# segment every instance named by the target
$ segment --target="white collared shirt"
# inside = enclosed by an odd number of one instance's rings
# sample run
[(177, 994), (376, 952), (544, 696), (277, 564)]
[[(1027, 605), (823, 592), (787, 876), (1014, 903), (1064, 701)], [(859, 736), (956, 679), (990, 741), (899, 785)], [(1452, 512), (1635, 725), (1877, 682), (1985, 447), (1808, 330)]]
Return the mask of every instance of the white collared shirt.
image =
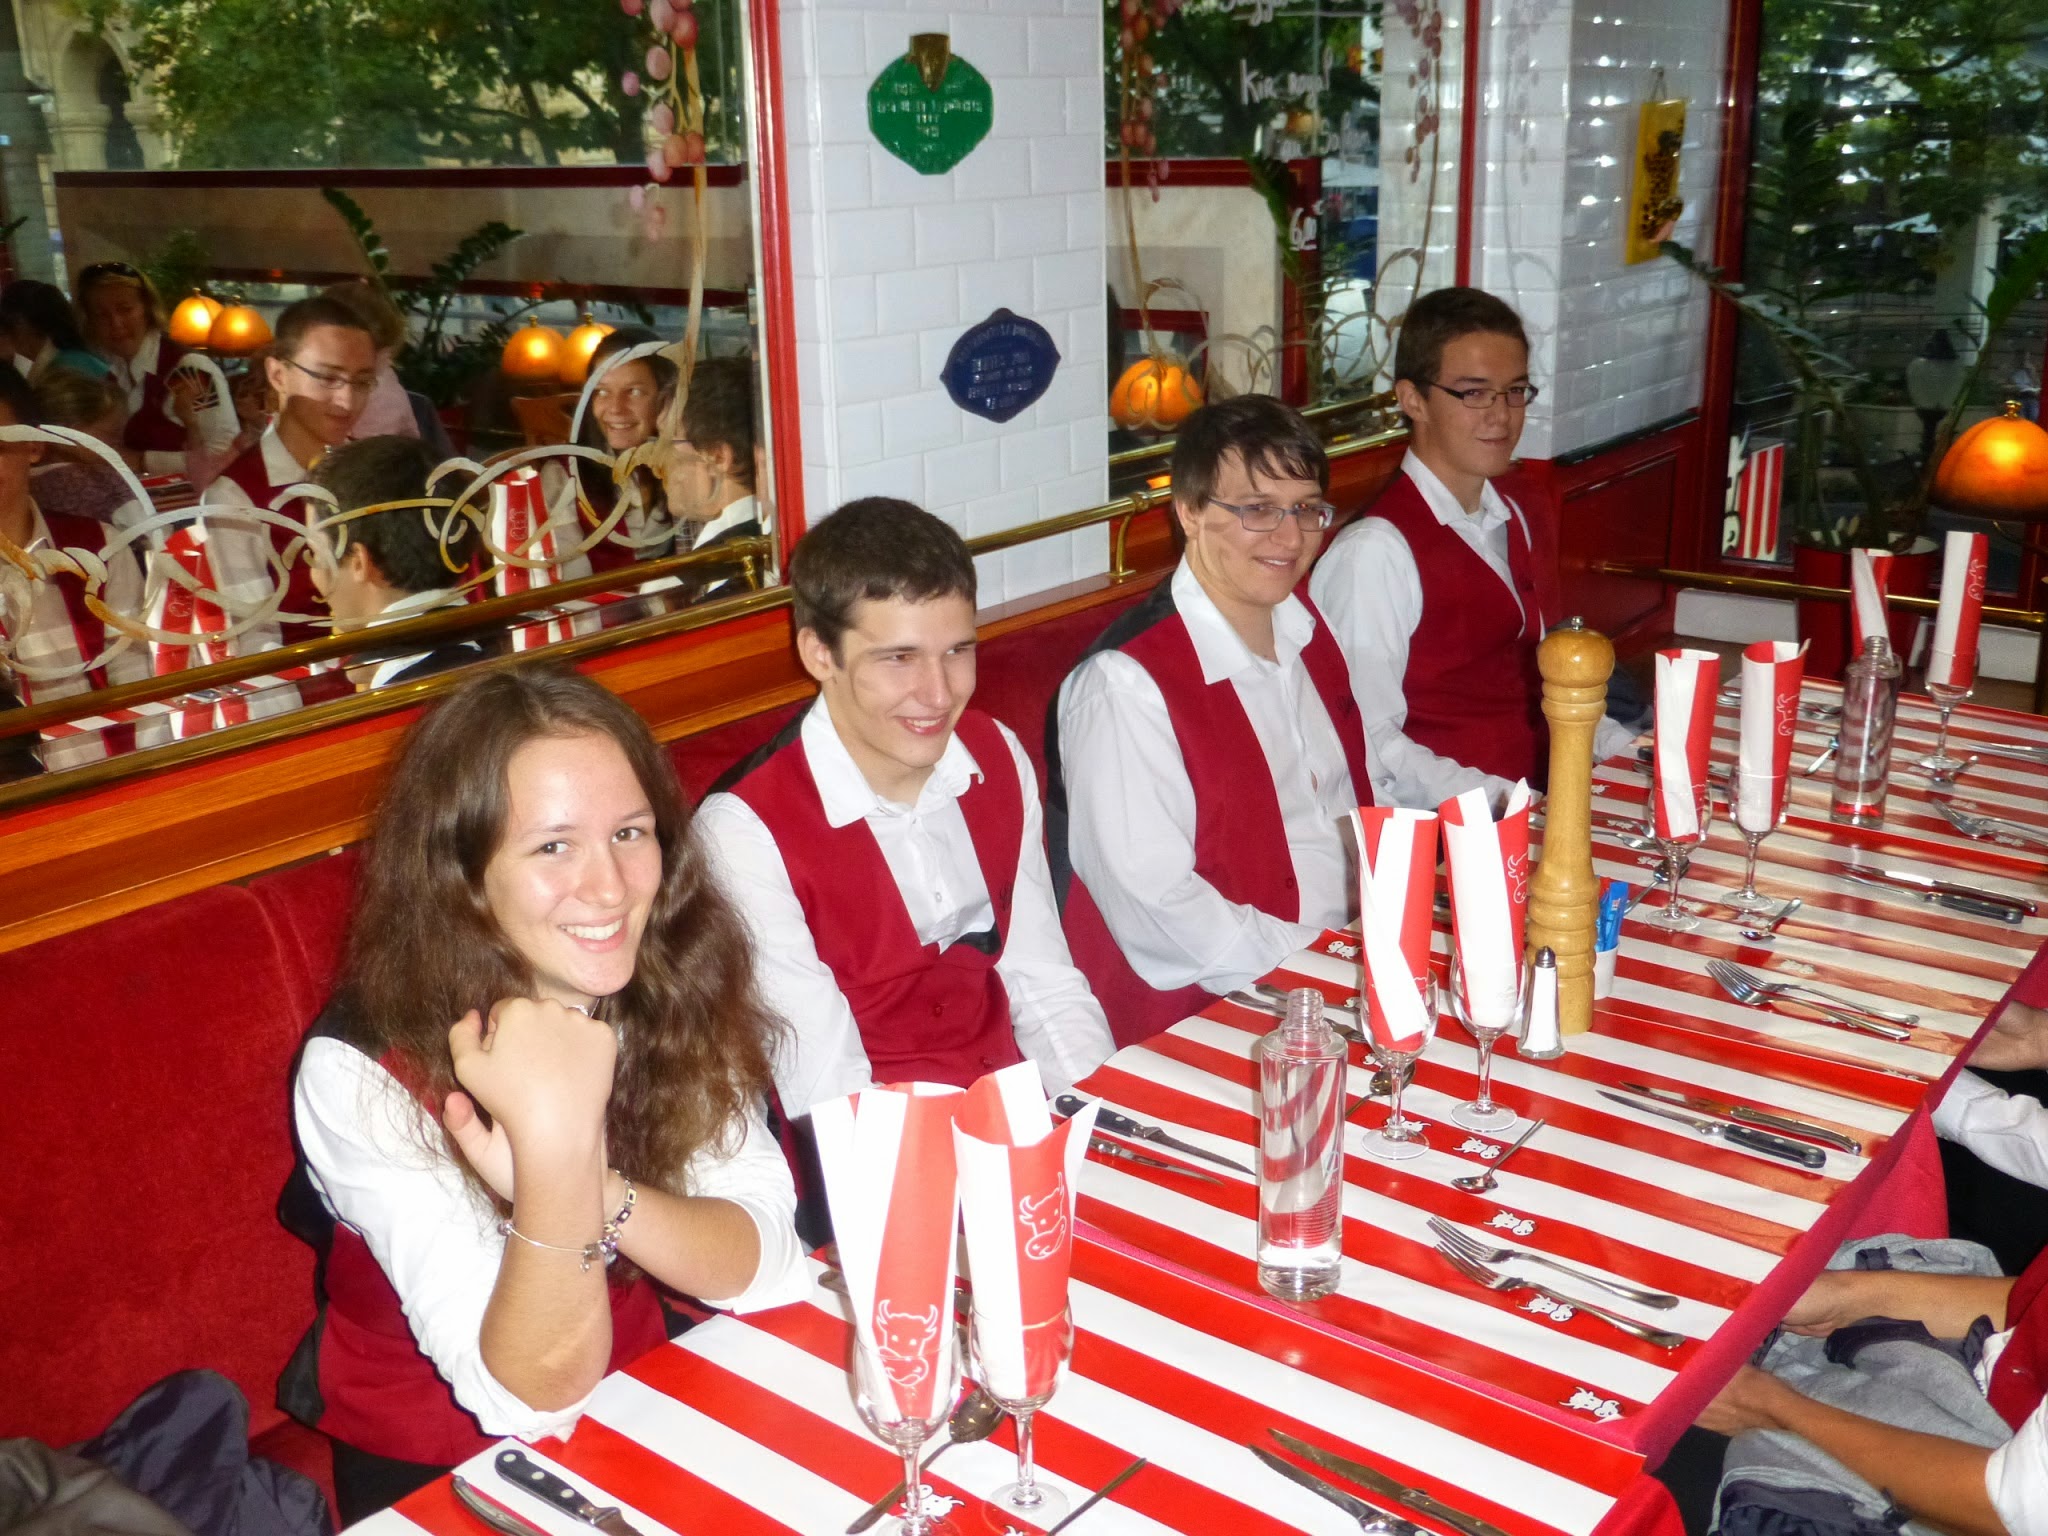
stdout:
[(759, 517), (758, 497), (748, 495), (730, 504), (700, 530), (691, 543), (691, 550), (702, 549), (731, 529)]
[[(1406, 539), (1388, 519), (1366, 516), (1342, 531), (1323, 554), (1310, 578), (1311, 595), (1344, 652), (1366, 731), (1374, 793), (1379, 804), (1431, 810), (1470, 788), (1484, 787), (1497, 810), (1514, 783), (1430, 751), (1405, 733), (1407, 710), (1404, 687), (1412, 640), (1423, 615), (1423, 589), (1419, 570)], [(1502, 594), (1526, 623), (1530, 619), (1516, 590), (1509, 562), (1510, 521), (1521, 521), (1523, 538), (1529, 538), (1526, 520), (1490, 483), (1483, 484), (1479, 509), (1471, 514), (1411, 449), (1401, 466), (1439, 522), (1463, 540), (1499, 579)], [(1603, 759), (1629, 749), (1633, 735), (1604, 717), (1596, 731), (1595, 758)], [(1563, 615), (1538, 615), (1538, 624), (1554, 623)], [(1476, 600), (1499, 600), (1489, 587)]]
[[(756, 950), (756, 976), (766, 1002), (790, 1027), (775, 1067), (778, 1090), (787, 1113), (800, 1116), (815, 1104), (871, 1085), (871, 1068), (852, 1010), (817, 949), (773, 835), (737, 795), (722, 792), (704, 800), (695, 822), (723, 888), (749, 924)], [(943, 947), (994, 926), (994, 911), (959, 800), (982, 771), (956, 733), (911, 806), (887, 800), (873, 791), (842, 741), (822, 697), (805, 715), (795, 749), (804, 752), (828, 822), (838, 828), (863, 820), (873, 835), (920, 942)], [(996, 969), (1006, 988), (1019, 1049), (1038, 1064), (1048, 1094), (1063, 1091), (1110, 1056), (1113, 1046), (1104, 1014), (1069, 955), (1051, 889), (1034, 768), (1013, 733), (998, 724), (1023, 790), (1022, 839), (1008, 932)], [(843, 898), (851, 903), (886, 898), (849, 886)]]
[(1311, 612), (1292, 594), (1273, 611), (1276, 661), (1261, 659), (1240, 639), (1184, 560), (1171, 579), (1173, 600), (1190, 636), (1207, 684), (1233, 686), (1263, 751), (1264, 762), (1244, 764), (1245, 774), (1267, 773), (1278, 796), (1301, 902), (1301, 922), (1230, 901), (1194, 871), (1198, 808), (1162, 693), (1140, 662), (1118, 651), (1101, 651), (1069, 675), (1058, 697), (1060, 752), (1068, 802), (1070, 860), (1134, 971), (1162, 991), (1196, 983), (1219, 995), (1252, 982), (1328, 928), (1348, 921), (1354, 908), (1352, 864), (1341, 826), (1357, 801), (1339, 736), (1300, 656), (1315, 631)]
[[(211, 358), (201, 353), (188, 353), (178, 366), (202, 371), (208, 378), (211, 403), (202, 403), (199, 413), (200, 441), (208, 453), (218, 461), (238, 435), (240, 424), (225, 376)], [(151, 329), (132, 359), (122, 359), (105, 352), (99, 354), (124, 392), (130, 416), (142, 408), (147, 378), (158, 368), (164, 338), (161, 330)], [(151, 450), (144, 453), (144, 473), (183, 474), (189, 471), (184, 451)]]

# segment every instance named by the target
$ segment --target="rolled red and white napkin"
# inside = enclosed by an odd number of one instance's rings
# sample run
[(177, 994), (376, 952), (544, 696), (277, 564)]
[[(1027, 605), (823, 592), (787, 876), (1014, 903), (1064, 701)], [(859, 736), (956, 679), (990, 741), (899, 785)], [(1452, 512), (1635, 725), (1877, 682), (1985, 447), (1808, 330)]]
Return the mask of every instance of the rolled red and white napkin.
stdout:
[(1789, 769), (1803, 676), (1804, 642), (1764, 641), (1747, 646), (1743, 654), (1736, 790), (1736, 822), (1743, 830), (1761, 834), (1774, 830), (1784, 809), (1789, 786)]
[(1891, 552), (1882, 549), (1858, 548), (1850, 552), (1851, 585), (1857, 648), (1874, 635), (1890, 640), (1886, 605)]
[(1987, 579), (1988, 539), (1986, 534), (1952, 530), (1946, 534), (1942, 581), (1926, 675), (1927, 684), (1967, 690), (1974, 685), (1982, 611)]
[[(188, 644), (151, 639), (152, 674), (162, 676), (194, 666), (228, 660), (228, 641), (204, 637), (220, 635), (229, 625), (222, 608), (184, 584), (164, 576), (146, 621), (152, 628), (192, 637)], [(220, 590), (207, 545), (209, 528), (202, 520), (172, 531), (158, 556), (183, 572), (198, 589)]]
[(1065, 1357), (1059, 1321), (1067, 1304), (1075, 1191), (1098, 1107), (1092, 1102), (1066, 1122), (1053, 1123), (1036, 1063), (1025, 1061), (981, 1078), (966, 1091), (954, 1120), (954, 1143), (959, 1172), (961, 1213), (973, 1289), (979, 1357), (987, 1389), (1005, 1402), (1037, 1397), (1052, 1390)]
[(1421, 983), (1429, 976), (1438, 826), (1437, 813), (1377, 806), (1356, 808), (1351, 814), (1359, 855), (1360, 913), (1367, 1023), (1374, 1043), (1392, 1050), (1417, 1050), (1435, 1023), (1426, 1011)]
[(1439, 812), (1446, 859), (1461, 986), (1467, 1015), (1479, 1029), (1510, 1028), (1518, 1014), (1529, 878), (1529, 811), (1533, 797), (1526, 782), (1518, 782), (1508, 795), (1502, 817), (1495, 821), (1485, 789), (1476, 787), (1442, 803)]
[(1720, 662), (1716, 653), (1691, 649), (1668, 649), (1656, 653), (1654, 713), (1655, 834), (1659, 839), (1688, 840), (1701, 834), (1700, 807), (1708, 786), (1709, 757)]
[(945, 1414), (956, 1333), (953, 1323), (954, 1233), (959, 1188), (952, 1122), (964, 1095), (954, 1087), (919, 1083), (867, 1089), (813, 1106), (813, 1123), (840, 1260), (861, 1345), (879, 1358), (903, 1418), (930, 1419)]

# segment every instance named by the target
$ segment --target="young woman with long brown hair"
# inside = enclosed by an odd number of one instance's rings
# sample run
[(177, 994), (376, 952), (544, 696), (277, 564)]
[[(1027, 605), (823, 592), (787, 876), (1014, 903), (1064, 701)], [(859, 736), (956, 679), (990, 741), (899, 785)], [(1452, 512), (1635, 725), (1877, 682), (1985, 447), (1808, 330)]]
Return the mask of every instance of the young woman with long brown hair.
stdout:
[(333, 1436), (343, 1523), (375, 1510), (502, 1436), (566, 1432), (601, 1377), (665, 1337), (653, 1284), (739, 1311), (791, 1301), (804, 1286), (790, 1174), (762, 1119), (773, 1027), (755, 998), (746, 933), (709, 878), (672, 770), (638, 716), (599, 686), (564, 670), (518, 668), (469, 681), (413, 728), (387, 792), (364, 865), (341, 983), (304, 1049), (295, 1084), (295, 1120), (314, 1205), (309, 1235), (322, 1247), (321, 1315), (286, 1376), (285, 1406)]

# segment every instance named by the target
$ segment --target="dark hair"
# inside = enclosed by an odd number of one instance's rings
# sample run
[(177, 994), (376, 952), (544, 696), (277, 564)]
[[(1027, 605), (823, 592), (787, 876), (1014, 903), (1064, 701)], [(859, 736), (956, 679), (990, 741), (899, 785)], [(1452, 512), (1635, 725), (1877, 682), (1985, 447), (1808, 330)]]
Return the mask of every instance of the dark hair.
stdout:
[(94, 262), (81, 269), (75, 288), (78, 310), (85, 314), (91, 293), (101, 286), (133, 287), (139, 293), (150, 328), (161, 330), (165, 324), (163, 302), (155, 286), (147, 275), (131, 264), (120, 261)]
[(23, 279), (7, 284), (0, 292), (0, 327), (24, 323), (47, 338), (58, 350), (84, 352), (87, 346), (77, 315), (63, 291), (52, 284), (32, 279)]
[(723, 445), (732, 456), (731, 476), (750, 492), (755, 491), (755, 396), (754, 369), (748, 361), (738, 358), (716, 358), (701, 360), (692, 371), (681, 417), (682, 436), (700, 453)]
[(1324, 445), (1313, 427), (1294, 409), (1271, 395), (1245, 394), (1204, 406), (1190, 414), (1181, 424), (1170, 466), (1172, 491), (1176, 503), (1199, 508), (1213, 497), (1223, 461), (1235, 453), (1246, 472), (1272, 478), (1312, 479), (1327, 492), (1328, 466)]
[(334, 300), (349, 310), (361, 325), (369, 331), (379, 351), (396, 349), (404, 344), (408, 334), (406, 318), (386, 294), (365, 279), (352, 279), (331, 285), (321, 291), (320, 297)]
[(42, 410), (34, 390), (13, 366), (0, 366), (0, 406), (4, 406), (13, 416), (13, 424), (24, 426), (41, 426), (44, 421)]
[(794, 628), (811, 630), (837, 655), (842, 636), (852, 626), (854, 605), (863, 600), (883, 601), (900, 598), (916, 602), (958, 595), (974, 601), (977, 590), (976, 570), (961, 536), (942, 520), (906, 501), (887, 497), (866, 497), (845, 504), (806, 532), (793, 550), (789, 568)]
[[(410, 593), (448, 586), (467, 569), (477, 538), (476, 526), (466, 517), (456, 517), (444, 544), (434, 530), (449, 516), (446, 509), (398, 508), (348, 520), (334, 529), (341, 541), (361, 543), (387, 584)], [(429, 496), (428, 478), (436, 460), (431, 450), (419, 439), (396, 434), (375, 436), (343, 444), (323, 456), (313, 473), (313, 481), (334, 494), (341, 511)]]
[(1409, 307), (1399, 324), (1393, 369), (1395, 380), (1407, 380), (1421, 389), (1437, 382), (1445, 346), (1463, 336), (1481, 333), (1502, 335), (1519, 342), (1527, 353), (1529, 340), (1520, 317), (1510, 305), (1490, 293), (1471, 287), (1446, 287), (1422, 296)]
[(289, 361), (303, 344), (309, 332), (318, 327), (335, 327), (357, 331), (369, 339), (374, 350), (377, 344), (373, 328), (348, 304), (321, 293), (293, 302), (282, 311), (274, 324), (272, 342), (267, 350), (269, 356)]
[[(382, 800), (361, 873), (340, 988), (349, 1040), (375, 1059), (391, 1053), (397, 1074), (426, 1103), (438, 1106), (457, 1085), (447, 1038), (450, 1025), (473, 1008), (486, 1015), (500, 999), (532, 995), (534, 972), (492, 915), (484, 885), (486, 870), (504, 838), (512, 756), (533, 739), (599, 735), (619, 744), (654, 812), (663, 870), (629, 984), (595, 1009), (621, 1036), (604, 1130), (610, 1163), (634, 1179), (681, 1195), (689, 1158), (704, 1148), (726, 1144), (745, 1110), (769, 1091), (774, 1022), (758, 1001), (747, 929), (713, 878), (672, 765), (638, 715), (602, 687), (565, 667), (529, 666), (481, 674), (464, 682), (410, 730)], [(442, 1146), (480, 1192), (485, 1187), (445, 1136)]]

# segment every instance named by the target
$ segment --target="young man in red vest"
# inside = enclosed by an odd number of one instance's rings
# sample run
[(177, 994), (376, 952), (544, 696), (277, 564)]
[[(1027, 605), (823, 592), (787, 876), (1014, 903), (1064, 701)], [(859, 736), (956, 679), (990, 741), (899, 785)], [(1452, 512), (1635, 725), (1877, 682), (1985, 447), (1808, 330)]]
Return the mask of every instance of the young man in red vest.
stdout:
[(906, 501), (866, 497), (833, 512), (800, 540), (789, 567), (799, 659), (819, 685), (819, 700), (768, 745), (730, 772), (700, 809), (698, 823), (727, 892), (747, 918), (756, 944), (756, 974), (766, 1001), (790, 1026), (775, 1071), (787, 1115), (876, 1082), (921, 1080), (961, 1085), (1028, 1056), (1039, 1064), (1048, 1092), (1062, 1091), (1109, 1056), (1112, 1046), (1102, 1012), (1067, 954), (1047, 871), (1034, 769), (1011, 730), (967, 706), (975, 685), (975, 568), (957, 532)]
[(1119, 1044), (1146, 1038), (1260, 976), (1352, 913), (1354, 881), (1342, 827), (1348, 811), (1370, 800), (1364, 737), (1343, 657), (1313, 604), (1296, 593), (1332, 519), (1321, 439), (1297, 412), (1268, 396), (1242, 396), (1198, 410), (1182, 425), (1171, 467), (1175, 517), (1186, 548), (1175, 575), (1111, 626), (1062, 685), (1048, 746), (1053, 862), (1064, 885), (1063, 914), (1072, 954), (1108, 1013)]
[[(1496, 297), (1472, 288), (1445, 288), (1416, 300), (1402, 320), (1395, 355), (1395, 392), (1411, 434), (1401, 472), (1362, 518), (1333, 540), (1309, 585), (1345, 653), (1373, 755), (1373, 789), (1381, 802), (1432, 810), (1446, 799), (1482, 784), (1497, 803), (1519, 778), (1542, 786), (1549, 748), (1535, 647), (1563, 617), (1557, 579), (1554, 516), (1518, 501), (1494, 483), (1510, 469), (1535, 387), (1529, 380), (1527, 337), (1517, 313)], [(1596, 735), (1597, 758), (1627, 748), (1633, 733), (1606, 719)]]

